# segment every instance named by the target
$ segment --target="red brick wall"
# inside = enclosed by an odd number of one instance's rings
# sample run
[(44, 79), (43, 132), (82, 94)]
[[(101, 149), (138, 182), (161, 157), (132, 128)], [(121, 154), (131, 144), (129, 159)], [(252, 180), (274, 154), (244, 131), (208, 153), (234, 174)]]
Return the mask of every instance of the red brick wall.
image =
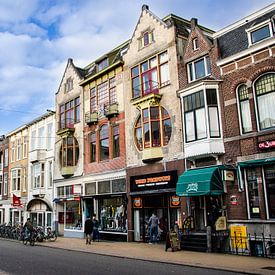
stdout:
[[(97, 125), (87, 126), (87, 124), (84, 128), (84, 174), (87, 175), (93, 173), (98, 173), (106, 171), (121, 169), (126, 167), (126, 162), (125, 139), (125, 130), (124, 113), (122, 113), (118, 116), (113, 118), (109, 121), (106, 119), (101, 119)], [(101, 126), (106, 123), (113, 124), (119, 124), (120, 140), (120, 157), (112, 159), (112, 153), (109, 157), (109, 160), (103, 161), (99, 161), (99, 144), (98, 135), (97, 135), (96, 158), (97, 161), (92, 163), (90, 161), (90, 133), (94, 131), (98, 134), (98, 132)], [(109, 148), (110, 146), (109, 152), (113, 152), (112, 136), (111, 127), (109, 127)]]

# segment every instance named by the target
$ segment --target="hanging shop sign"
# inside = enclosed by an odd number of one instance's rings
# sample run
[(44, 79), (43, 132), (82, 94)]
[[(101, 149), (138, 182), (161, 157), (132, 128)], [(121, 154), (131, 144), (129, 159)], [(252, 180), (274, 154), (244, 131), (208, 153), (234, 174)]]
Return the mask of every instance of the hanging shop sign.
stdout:
[(239, 203), (239, 201), (237, 195), (231, 195), (230, 198), (230, 204), (233, 205), (238, 205)]
[(174, 195), (170, 197), (170, 207), (179, 207), (180, 205), (180, 197), (176, 195)]
[(142, 208), (142, 198), (138, 197), (136, 198), (134, 198), (133, 201), (133, 208)]
[(172, 171), (166, 171), (166, 172), (150, 174), (137, 176), (132, 176), (130, 179), (130, 185), (131, 191), (136, 191), (147, 190), (158, 189), (175, 188), (176, 186), (177, 180), (178, 178), (176, 169)]
[(226, 217), (224, 216), (220, 216), (215, 223), (216, 231), (223, 231), (227, 229)]
[(271, 140), (273, 141), (268, 141), (260, 142), (259, 141), (258, 146), (260, 149), (264, 149), (275, 148), (275, 140)]
[(224, 170), (224, 180), (227, 181), (234, 181), (234, 171), (232, 170)]
[(22, 205), (21, 202), (20, 197), (17, 197), (14, 193), (13, 195), (13, 206), (21, 206)]

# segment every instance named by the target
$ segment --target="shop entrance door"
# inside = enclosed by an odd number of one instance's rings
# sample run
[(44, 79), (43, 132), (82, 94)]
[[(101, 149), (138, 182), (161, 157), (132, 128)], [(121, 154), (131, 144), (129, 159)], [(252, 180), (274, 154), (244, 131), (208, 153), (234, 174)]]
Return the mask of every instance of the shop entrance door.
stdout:
[(195, 226), (195, 231), (204, 231), (206, 230), (205, 215), (205, 197), (203, 196), (200, 196), (196, 197), (192, 197), (190, 198), (191, 214), (194, 218)]

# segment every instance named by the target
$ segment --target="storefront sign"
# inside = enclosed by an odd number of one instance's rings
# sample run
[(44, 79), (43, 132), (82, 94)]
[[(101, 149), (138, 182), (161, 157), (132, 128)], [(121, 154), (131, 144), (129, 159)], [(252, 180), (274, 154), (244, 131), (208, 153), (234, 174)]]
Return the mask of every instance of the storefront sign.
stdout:
[(232, 248), (245, 249), (247, 249), (247, 228), (246, 226), (236, 225), (231, 225), (230, 228), (230, 232), (231, 244)]
[(130, 178), (131, 186), (131, 191), (136, 191), (147, 190), (156, 189), (175, 188), (178, 176), (177, 178), (177, 171), (173, 170), (175, 171), (170, 171), (166, 172), (158, 173), (151, 174), (138, 176), (134, 176)]
[(234, 181), (234, 171), (232, 170), (224, 170), (224, 180), (227, 181)]
[(14, 193), (13, 195), (13, 206), (21, 206), (22, 205), (20, 199), (20, 197), (17, 197)]
[(134, 198), (133, 201), (133, 207), (136, 208), (142, 208), (142, 198), (138, 197), (139, 198)]
[(179, 207), (180, 205), (180, 197), (176, 195), (174, 195), (170, 197), (170, 207)]
[(262, 149), (275, 148), (275, 140), (271, 141), (269, 141), (259, 142), (258, 145), (259, 148)]

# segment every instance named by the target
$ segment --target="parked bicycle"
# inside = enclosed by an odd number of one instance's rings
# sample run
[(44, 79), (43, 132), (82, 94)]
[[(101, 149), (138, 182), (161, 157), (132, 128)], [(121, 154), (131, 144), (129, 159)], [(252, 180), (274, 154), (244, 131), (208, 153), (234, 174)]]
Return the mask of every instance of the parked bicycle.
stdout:
[(42, 229), (41, 227), (37, 229), (37, 241), (39, 242), (43, 242), (45, 240), (52, 241), (56, 241), (57, 237), (57, 235), (55, 231), (51, 230), (50, 226), (49, 228), (48, 226), (47, 230), (45, 234), (43, 227)]

